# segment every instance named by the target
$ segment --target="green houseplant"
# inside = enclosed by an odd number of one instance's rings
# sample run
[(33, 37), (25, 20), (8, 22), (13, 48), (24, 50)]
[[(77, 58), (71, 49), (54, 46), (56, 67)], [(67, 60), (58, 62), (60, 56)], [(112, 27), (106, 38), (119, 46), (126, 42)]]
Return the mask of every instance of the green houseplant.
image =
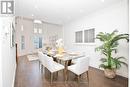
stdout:
[(99, 32), (101, 33), (97, 34), (96, 39), (99, 39), (102, 43), (102, 45), (96, 48), (96, 51), (101, 51), (101, 53), (103, 53), (105, 57), (106, 58), (102, 58), (100, 59), (102, 62), (99, 67), (104, 69), (105, 76), (109, 78), (114, 78), (116, 75), (116, 69), (119, 69), (121, 66), (123, 64), (127, 66), (127, 64), (120, 59), (126, 59), (123, 57), (113, 57), (112, 55), (113, 51), (115, 53), (117, 53), (117, 48), (119, 44), (118, 41), (122, 39), (128, 40), (126, 41), (129, 42), (129, 35), (127, 34), (117, 34), (117, 32), (119, 31), (115, 30), (111, 33), (107, 33)]

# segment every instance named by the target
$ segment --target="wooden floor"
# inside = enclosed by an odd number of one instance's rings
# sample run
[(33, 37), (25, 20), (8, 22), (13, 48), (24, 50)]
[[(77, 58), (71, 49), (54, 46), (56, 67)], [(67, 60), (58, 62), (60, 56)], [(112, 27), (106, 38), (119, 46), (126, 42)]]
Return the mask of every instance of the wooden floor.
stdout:
[(87, 80), (86, 78), (86, 74), (84, 74), (81, 76), (81, 80), (79, 84), (77, 83), (77, 79), (75, 75), (73, 73), (69, 72), (69, 79), (65, 84), (63, 77), (63, 72), (61, 71), (59, 72), (57, 80), (56, 78), (56, 74), (55, 76), (52, 84), (50, 84), (50, 74), (48, 70), (44, 69), (42, 74), (39, 70), (39, 66), (38, 61), (33, 61), (29, 62), (26, 56), (22, 56), (24, 57), (19, 57), (18, 60), (18, 64), (16, 72), (15, 87), (128, 87), (128, 79), (118, 76), (114, 79), (109, 79), (105, 77), (104, 76), (103, 72), (97, 69), (90, 67), (89, 70), (89, 85)]

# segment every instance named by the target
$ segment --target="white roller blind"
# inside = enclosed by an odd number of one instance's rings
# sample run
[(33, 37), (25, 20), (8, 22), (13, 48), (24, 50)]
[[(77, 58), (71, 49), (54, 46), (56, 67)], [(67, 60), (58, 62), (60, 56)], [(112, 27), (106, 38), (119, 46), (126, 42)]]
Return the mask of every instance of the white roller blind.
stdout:
[(75, 33), (75, 42), (78, 43), (82, 43), (83, 41), (83, 31), (78, 31), (76, 32)]
[(84, 43), (94, 43), (95, 41), (95, 29), (87, 29), (89, 30), (84, 30)]

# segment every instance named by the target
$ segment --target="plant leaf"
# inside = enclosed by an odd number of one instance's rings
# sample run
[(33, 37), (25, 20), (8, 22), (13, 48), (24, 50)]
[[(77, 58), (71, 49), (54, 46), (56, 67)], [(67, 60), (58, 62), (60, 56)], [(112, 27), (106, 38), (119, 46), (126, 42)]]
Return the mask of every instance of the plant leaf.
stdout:
[(107, 59), (105, 58), (101, 58), (100, 61), (105, 62), (107, 62)]

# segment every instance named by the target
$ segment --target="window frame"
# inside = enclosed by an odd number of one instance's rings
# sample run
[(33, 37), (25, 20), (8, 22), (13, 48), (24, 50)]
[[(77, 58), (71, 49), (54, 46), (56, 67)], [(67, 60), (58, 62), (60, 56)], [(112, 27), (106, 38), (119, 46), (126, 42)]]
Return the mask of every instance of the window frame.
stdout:
[[(79, 45), (95, 45), (95, 36), (96, 38), (95, 32), (95, 28), (90, 28), (88, 29), (87, 29), (76, 31), (74, 33), (75, 37), (74, 40), (74, 44)], [(90, 30), (93, 29), (94, 29), (94, 33), (93, 38), (94, 38), (94, 42), (85, 42), (85, 32), (86, 30)], [(76, 32), (78, 32), (81, 31), (83, 32), (82, 37), (82, 43), (76, 43)]]
[[(83, 31), (76, 31), (75, 34), (75, 43), (83, 43), (83, 35)], [(81, 33), (82, 35), (80, 37), (76, 37), (78, 33), (79, 34)], [(78, 39), (81, 38), (81, 42), (76, 40)], [(79, 35), (78, 35), (78, 36), (79, 36)]]
[[(95, 29), (93, 28), (89, 29), (84, 30), (84, 38), (84, 43), (95, 43)], [(87, 37), (88, 35), (87, 39), (88, 42), (85, 41), (86, 39), (85, 40), (86, 35), (85, 31), (88, 31), (87, 35), (88, 33)], [(89, 32), (92, 31), (93, 30), (93, 32)], [(91, 37), (92, 37), (93, 38), (91, 38)], [(92, 42), (91, 40), (92, 39)]]
[(23, 35), (21, 35), (21, 50), (24, 50), (25, 48), (25, 36)]

